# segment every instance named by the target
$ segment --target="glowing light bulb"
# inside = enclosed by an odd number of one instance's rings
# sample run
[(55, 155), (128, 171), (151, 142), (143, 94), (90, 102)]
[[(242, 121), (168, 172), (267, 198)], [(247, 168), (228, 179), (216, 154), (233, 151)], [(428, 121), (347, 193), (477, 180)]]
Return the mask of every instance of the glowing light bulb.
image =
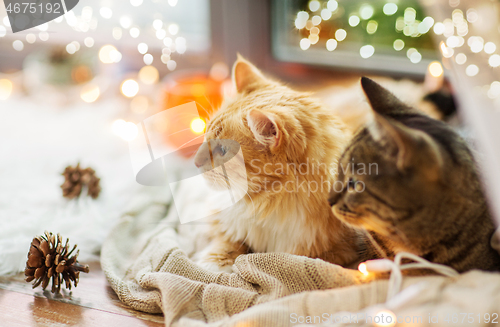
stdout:
[(338, 8), (338, 2), (335, 0), (329, 0), (327, 4), (327, 8), (332, 12), (336, 11)]
[(115, 47), (111, 45), (104, 45), (100, 50), (98, 56), (102, 63), (108, 64), (116, 62), (116, 60), (120, 59), (121, 61), (121, 53), (120, 55), (116, 54), (119, 53)]
[(430, 63), (428, 67), (428, 72), (429, 70), (430, 75), (437, 78), (442, 76), (444, 72), (443, 68), (440, 62), (436, 61), (434, 61)]
[(168, 27), (168, 32), (172, 35), (176, 35), (179, 31), (179, 26), (176, 24), (170, 24)]
[(134, 97), (139, 91), (139, 85), (136, 81), (132, 79), (127, 79), (129, 80), (124, 81), (121, 86), (121, 91), (124, 96), (129, 97)]
[(491, 54), (495, 52), (496, 50), (496, 45), (492, 42), (487, 42), (484, 46), (484, 50), (487, 54)]
[(26, 37), (26, 41), (31, 44), (33, 44), (36, 40), (36, 35), (31, 33), (29, 34), (27, 34)]
[(371, 45), (365, 45), (360, 48), (360, 54), (362, 58), (366, 59), (370, 57), (374, 54), (375, 50), (373, 46)]
[(326, 43), (326, 47), (328, 51), (332, 51), (336, 49), (338, 44), (338, 42), (334, 39), (329, 39)]
[(396, 51), (400, 51), (404, 48), (405, 44), (403, 40), (399, 39), (398, 39), (394, 41), (393, 46)]
[(456, 63), (460, 65), (464, 64), (467, 60), (467, 56), (463, 53), (460, 53), (456, 55), (455, 59)]
[(98, 86), (92, 84), (88, 84), (83, 87), (80, 95), (82, 100), (88, 103), (91, 103), (96, 101), (100, 95), (100, 90)]
[(204, 132), (206, 125), (206, 123), (200, 118), (196, 118), (192, 120), (190, 126), (191, 130), (196, 134), (200, 134)]
[(24, 48), (24, 44), (23, 42), (19, 40), (15, 40), (12, 44), (14, 49), (17, 51), (22, 51)]
[(0, 100), (7, 100), (10, 96), (12, 92), (13, 88), (13, 84), (10, 80), (6, 79), (0, 79)]
[(157, 69), (153, 66), (145, 66), (143, 67), (142, 67), (138, 74), (138, 76), (139, 80), (145, 84), (149, 84), (150, 85), (156, 83), (159, 79), (159, 73)]
[(162, 28), (163, 26), (163, 22), (159, 19), (155, 19), (153, 22), (153, 26), (155, 30), (158, 30)]
[(171, 71), (175, 70), (177, 66), (177, 65), (176, 61), (172, 60), (169, 60), (166, 65), (167, 65), (167, 68)]
[(302, 50), (306, 50), (309, 49), (309, 48), (311, 44), (310, 40), (306, 38), (302, 38), (304, 39), (301, 39), (300, 43), (300, 47)]
[(106, 19), (110, 19), (112, 17), (113, 13), (111, 9), (107, 7), (101, 7), (99, 12), (102, 17)]
[(488, 61), (488, 62), (491, 67), (496, 67), (500, 66), (500, 55), (496, 54), (495, 54), (491, 56), (490, 57)]
[(350, 16), (348, 21), (350, 26), (353, 27), (357, 26), (360, 22), (360, 18), (358, 16), (354, 15)]
[(131, 122), (127, 122), (121, 119), (117, 119), (112, 125), (112, 131), (117, 135), (126, 141), (130, 141), (134, 140), (137, 136), (138, 134), (138, 130), (137, 126), (133, 123)]
[(131, 28), (129, 32), (132, 38), (137, 38), (140, 34), (140, 30), (136, 27), (132, 27), (134, 28)]
[(84, 42), (85, 46), (89, 47), (89, 48), (93, 46), (94, 44), (94, 39), (91, 37), (86, 37), (84, 40)]
[(148, 53), (144, 55), (143, 60), (146, 65), (150, 65), (152, 64), (154, 59), (152, 55)]
[(386, 3), (383, 8), (383, 10), (384, 14), (388, 16), (392, 15), (396, 13), (398, 9), (398, 6), (394, 3)]
[(379, 24), (375, 21), (374, 20), (370, 20), (367, 25), (366, 30), (368, 34), (373, 34), (377, 31), (378, 25)]
[(327, 10), (326, 8), (321, 11), (321, 18), (324, 20), (328, 20), (332, 17), (332, 13), (328, 8)]
[(358, 267), (358, 269), (362, 274), (363, 272), (363, 275), (367, 276), (369, 273), (367, 269), (366, 263), (360, 263)]
[(143, 2), (143, 0), (130, 0), (131, 5), (136, 7), (141, 5)]
[(146, 54), (148, 50), (148, 45), (145, 43), (139, 43), (138, 48), (139, 53), (144, 54)]
[(313, 12), (317, 11), (318, 9), (319, 11), (320, 6), (320, 2), (316, 0), (313, 0), (309, 2), (309, 9)]
[(75, 45), (70, 43), (70, 45), (69, 43), (66, 47), (66, 51), (70, 54), (74, 54), (77, 51)]
[(343, 41), (346, 37), (347, 36), (347, 32), (343, 29), (337, 29), (335, 33), (335, 38), (339, 41)]
[(445, 29), (445, 25), (443, 23), (439, 22), (435, 24), (433, 28), (435, 34), (438, 35), (442, 35), (444, 33)]
[(388, 310), (380, 310), (373, 318), (373, 322), (374, 326), (381, 327), (391, 327), (395, 326), (397, 322), (397, 318), (395, 314), (392, 311)]
[(466, 67), (466, 75), (471, 76), (471, 77), (477, 75), (479, 72), (479, 67), (477, 65), (473, 65), (473, 64)]
[(122, 16), (120, 19), (120, 24), (124, 29), (128, 29), (132, 25), (132, 21), (130, 17), (126, 16)]
[(132, 99), (132, 100), (130, 104), (131, 110), (135, 113), (139, 113), (137, 114), (143, 113), (147, 111), (149, 107), (149, 101), (147, 97), (143, 96), (137, 96)]
[(362, 19), (366, 20), (372, 17), (374, 13), (374, 9), (371, 5), (367, 4), (363, 4), (365, 5), (362, 5), (359, 12)]

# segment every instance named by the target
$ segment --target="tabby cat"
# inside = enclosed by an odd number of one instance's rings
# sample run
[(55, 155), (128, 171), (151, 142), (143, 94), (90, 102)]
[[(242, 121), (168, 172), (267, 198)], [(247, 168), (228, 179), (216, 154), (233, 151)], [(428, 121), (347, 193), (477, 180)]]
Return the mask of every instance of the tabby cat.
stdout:
[(465, 142), (447, 125), (420, 113), (400, 101), (391, 93), (368, 78), (362, 78), (361, 84), (374, 112), (374, 122), (357, 133), (339, 160), (338, 179), (344, 187), (331, 190), (330, 200), (334, 214), (346, 223), (367, 230), (373, 241), (364, 254), (366, 259), (383, 257), (392, 258), (398, 251), (406, 251), (420, 256), (430, 261), (450, 266), (460, 272), (475, 269), (494, 271), (500, 269), (500, 255), (490, 247), (489, 241), (495, 229), (481, 186), (473, 157)]
[(238, 255), (250, 252), (282, 252), (324, 259), (342, 265), (346, 265), (357, 260), (358, 248), (356, 243), (358, 232), (342, 223), (334, 216), (328, 203), (329, 193), (334, 176), (330, 168), (334, 168), (348, 140), (344, 125), (332, 114), (307, 94), (294, 91), (278, 82), (268, 79), (255, 67), (240, 56), (233, 67), (233, 81), (237, 94), (226, 101), (207, 125), (204, 144), (200, 147), (195, 157), (195, 164), (202, 172), (209, 185), (215, 189), (224, 189), (228, 182), (222, 172), (214, 168), (218, 162), (224, 162), (224, 158), (239, 151), (231, 147), (238, 143), (243, 153), (244, 163), (232, 165), (231, 169), (237, 177), (231, 180), (240, 189), (248, 188), (247, 196), (234, 205), (211, 218), (210, 244), (199, 255), (197, 263), (208, 269), (218, 271), (231, 271), (235, 259)]

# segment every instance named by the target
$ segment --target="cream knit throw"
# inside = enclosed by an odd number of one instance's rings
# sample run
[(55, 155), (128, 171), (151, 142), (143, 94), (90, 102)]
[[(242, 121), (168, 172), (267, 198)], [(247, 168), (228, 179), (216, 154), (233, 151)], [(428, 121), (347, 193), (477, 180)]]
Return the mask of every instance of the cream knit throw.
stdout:
[[(297, 325), (310, 321), (336, 327), (335, 317), (355, 317), (356, 313), (368, 307), (384, 303), (387, 292), (387, 280), (367, 283), (359, 272), (345, 269), (321, 260), (279, 253), (251, 254), (238, 257), (235, 266), (236, 273), (213, 273), (197, 267), (185, 253), (193, 250), (192, 245), (199, 236), (194, 231), (203, 224), (179, 225), (175, 208), (168, 203), (150, 203), (127, 214), (109, 235), (102, 248), (101, 263), (110, 284), (122, 301), (133, 308), (144, 312), (164, 314), (166, 326), (267, 326), (275, 327)], [(485, 313), (492, 317), (500, 312), (500, 275), (473, 271), (456, 278), (432, 277), (406, 278), (403, 284), (403, 289), (418, 282), (422, 291), (415, 297), (399, 302), (397, 307), (391, 307), (398, 319), (422, 319), (422, 325), (438, 326), (446, 324), (445, 319), (447, 314), (451, 326), (486, 326)], [(200, 197), (185, 192), (185, 210), (196, 210)], [(470, 314), (465, 320), (473, 316), (474, 323), (462, 323), (463, 313)], [(358, 326), (372, 326), (372, 321), (360, 319)], [(459, 323), (452, 324), (453, 314), (458, 314)], [(429, 319), (438, 319), (439, 323), (429, 323)], [(369, 309), (364, 316), (375, 315)]]

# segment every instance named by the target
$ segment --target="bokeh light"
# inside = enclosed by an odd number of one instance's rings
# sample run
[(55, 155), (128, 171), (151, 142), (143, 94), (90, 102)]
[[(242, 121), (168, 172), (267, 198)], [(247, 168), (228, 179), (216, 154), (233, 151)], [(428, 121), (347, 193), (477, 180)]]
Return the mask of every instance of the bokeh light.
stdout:
[(9, 98), (12, 93), (13, 87), (13, 83), (8, 79), (0, 79), (0, 100), (6, 100)]
[(365, 45), (360, 48), (360, 54), (362, 58), (366, 59), (370, 57), (374, 54), (375, 50), (375, 48), (371, 45)]
[(107, 64), (116, 63), (120, 61), (121, 61), (122, 57), (121, 53), (112, 45), (106, 45), (102, 47), (101, 48), (98, 55), (100, 60), (104, 63)]
[(88, 103), (90, 103), (94, 102), (99, 98), (100, 94), (100, 90), (98, 86), (93, 84), (88, 84), (83, 87), (80, 95), (82, 100)]
[(200, 134), (204, 132), (206, 125), (206, 123), (200, 118), (196, 118), (192, 120), (190, 126), (191, 130), (196, 134)]
[(365, 263), (360, 263), (358, 267), (358, 270), (366, 276), (369, 274), (368, 269), (367, 271), (367, 267)]
[(434, 61), (430, 63), (428, 67), (428, 70), (431, 76), (435, 77), (439, 77), (443, 75), (444, 71), (442, 66), (440, 62), (436, 61)]
[(336, 49), (338, 44), (338, 42), (334, 39), (329, 39), (326, 43), (326, 47), (328, 51), (332, 51)]
[(155, 84), (159, 79), (159, 73), (157, 69), (153, 66), (145, 66), (140, 69), (140, 70), (138, 74), (138, 77), (141, 82), (148, 85)]
[(391, 327), (395, 326), (397, 322), (397, 318), (395, 314), (391, 311), (386, 309), (387, 310), (382, 310), (377, 313), (373, 318), (374, 326), (381, 327)]
[(472, 64), (468, 66), (467, 66), (465, 71), (466, 75), (471, 77), (476, 76), (479, 72), (479, 67), (476, 65)]
[(131, 141), (135, 139), (138, 134), (138, 130), (137, 125), (131, 122), (127, 122), (121, 119), (117, 119), (112, 125), (112, 130), (116, 135), (120, 137), (124, 140), (127, 141)]
[(132, 112), (139, 114), (145, 113), (148, 110), (149, 106), (149, 99), (145, 96), (136, 96), (131, 100), (130, 107)]
[(128, 79), (123, 82), (121, 86), (121, 91), (124, 96), (129, 97), (134, 97), (139, 91), (139, 85), (136, 81), (132, 79)]
[(397, 4), (393, 3), (386, 3), (383, 8), (383, 10), (384, 14), (389, 16), (395, 14), (397, 12), (398, 8)]

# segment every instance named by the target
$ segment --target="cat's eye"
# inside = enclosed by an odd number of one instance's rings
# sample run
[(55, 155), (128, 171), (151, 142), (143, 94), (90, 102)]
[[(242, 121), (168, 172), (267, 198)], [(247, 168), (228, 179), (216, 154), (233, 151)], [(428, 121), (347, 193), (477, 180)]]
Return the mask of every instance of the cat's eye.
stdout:
[(223, 157), (227, 152), (227, 147), (225, 146), (220, 146), (220, 152)]

